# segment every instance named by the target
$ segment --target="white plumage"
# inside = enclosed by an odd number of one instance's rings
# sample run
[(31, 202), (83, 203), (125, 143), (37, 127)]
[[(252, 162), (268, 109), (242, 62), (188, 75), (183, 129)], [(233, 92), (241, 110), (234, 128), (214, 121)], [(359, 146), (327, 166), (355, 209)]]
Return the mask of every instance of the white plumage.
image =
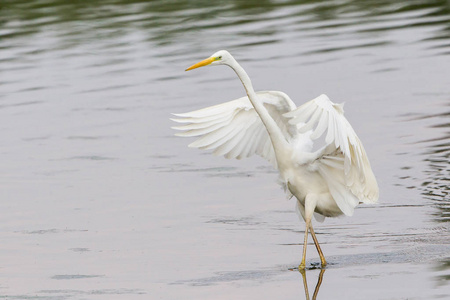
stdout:
[[(332, 103), (326, 95), (322, 95), (298, 107), (294, 103), (285, 93), (274, 91), (254, 92), (248, 75), (227, 51), (221, 50), (209, 58), (193, 66), (187, 70), (206, 65), (224, 64), (230, 66), (237, 74), (244, 85), (248, 96), (213, 106), (183, 114), (175, 114), (176, 118), (171, 120), (182, 124), (173, 128), (181, 131), (177, 136), (198, 137), (189, 147), (212, 150), (214, 154), (232, 158), (241, 159), (256, 154), (268, 160), (280, 173), (280, 180), (289, 196), (294, 195), (297, 199), (298, 208), (306, 223), (305, 240), (302, 263), (298, 268), (305, 268), (306, 242), (309, 227), (323, 265), (327, 264), (316, 238), (310, 221), (313, 213), (320, 222), (326, 217), (334, 217), (342, 214), (352, 215), (355, 207), (360, 203), (375, 203), (378, 199), (378, 186), (363, 146), (350, 124), (344, 116), (343, 105)], [(321, 141), (324, 145), (314, 145)]]
[[(173, 114), (179, 118), (171, 120), (179, 123), (183, 123), (187, 125), (172, 127), (175, 129), (184, 131), (176, 134), (177, 136), (192, 137), (201, 137), (188, 146), (208, 150), (213, 150), (213, 154), (218, 155), (222, 155), (228, 158), (234, 158), (241, 159), (256, 154), (261, 156), (270, 162), (276, 169), (277, 163), (273, 147), (270, 138), (264, 125), (247, 97), (243, 97), (238, 99), (192, 112), (180, 114)], [(291, 125), (283, 114), (291, 111), (295, 109), (295, 105), (289, 97), (281, 92), (257, 92), (258, 98), (263, 104), (282, 131), (286, 139), (292, 140), (292, 138), (296, 133), (295, 125)]]

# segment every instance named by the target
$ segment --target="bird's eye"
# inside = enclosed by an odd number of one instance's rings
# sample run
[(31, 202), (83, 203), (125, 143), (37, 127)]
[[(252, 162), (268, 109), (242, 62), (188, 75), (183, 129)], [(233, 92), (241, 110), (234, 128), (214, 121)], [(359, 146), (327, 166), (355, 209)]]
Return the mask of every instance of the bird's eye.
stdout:
[(220, 59), (222, 59), (222, 56), (217, 57)]

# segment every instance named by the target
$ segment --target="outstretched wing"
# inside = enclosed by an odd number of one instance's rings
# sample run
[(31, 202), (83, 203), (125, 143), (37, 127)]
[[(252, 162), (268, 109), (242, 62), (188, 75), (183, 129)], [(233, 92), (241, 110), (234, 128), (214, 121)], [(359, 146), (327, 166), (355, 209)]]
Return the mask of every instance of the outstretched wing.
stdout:
[[(277, 164), (273, 147), (269, 136), (260, 118), (254, 109), (247, 96), (238, 99), (199, 110), (181, 114), (174, 114), (177, 118), (172, 119), (173, 121), (184, 124), (172, 128), (183, 131), (176, 134), (177, 136), (194, 137), (200, 137), (188, 146), (190, 147), (212, 150), (215, 155), (222, 155), (228, 158), (235, 158), (239, 159), (257, 154), (268, 160), (276, 168)], [(297, 127), (288, 123), (288, 119), (282, 115), (296, 108), (296, 106), (288, 96), (282, 92), (266, 91), (267, 92), (256, 92), (258, 98), (264, 105), (271, 116), (280, 128), (286, 139), (289, 140), (297, 133)]]
[(290, 119), (289, 123), (294, 124), (299, 124), (299, 131), (304, 132), (312, 130), (311, 139), (316, 140), (326, 133), (325, 140), (326, 145), (319, 154), (317, 159), (314, 163), (318, 168), (318, 170), (327, 183), (330, 191), (340, 209), (347, 215), (352, 215), (354, 208), (359, 202), (374, 203), (378, 200), (378, 187), (367, 156), (363, 146), (347, 119), (344, 116), (343, 105), (332, 103), (326, 95), (320, 95), (320, 96), (306, 103), (294, 110), (284, 115)]

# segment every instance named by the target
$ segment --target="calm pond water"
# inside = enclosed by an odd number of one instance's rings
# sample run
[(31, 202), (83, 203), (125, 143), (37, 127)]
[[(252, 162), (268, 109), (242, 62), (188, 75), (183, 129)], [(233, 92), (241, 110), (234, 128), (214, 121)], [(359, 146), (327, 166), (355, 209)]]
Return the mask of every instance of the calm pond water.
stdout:
[[(450, 1), (215, 1), (121, 1), (3, 0), (0, 5), (0, 149), (1, 153), (0, 252), (0, 299), (305, 299), (304, 278), (311, 298), (320, 275), (321, 283), (316, 299), (446, 299), (450, 294), (450, 200), (449, 196), (450, 110)], [(192, 140), (174, 137), (169, 113), (185, 112), (241, 97), (245, 92), (232, 71), (224, 67), (184, 72), (185, 68), (221, 49), (228, 49), (248, 72), (257, 90), (284, 90), (298, 105), (325, 92), (335, 102), (346, 102), (346, 115), (365, 145), (380, 186), (380, 204), (359, 207), (353, 217), (329, 219), (315, 227), (329, 265), (324, 272), (314, 268), (319, 260), (314, 248), (309, 246), (306, 277), (295, 270), (300, 261), (304, 226), (295, 213), (295, 201), (288, 201), (276, 183), (277, 173), (261, 158), (233, 162), (186, 146)]]

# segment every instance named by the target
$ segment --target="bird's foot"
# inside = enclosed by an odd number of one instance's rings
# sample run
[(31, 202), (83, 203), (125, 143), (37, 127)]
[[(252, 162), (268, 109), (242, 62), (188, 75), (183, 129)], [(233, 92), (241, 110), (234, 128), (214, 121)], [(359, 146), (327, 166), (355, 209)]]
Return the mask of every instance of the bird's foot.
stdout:
[(306, 262), (302, 262), (298, 267), (298, 268), (300, 271), (304, 271), (306, 266), (305, 263)]
[(312, 262), (307, 268), (305, 263), (301, 263), (298, 267), (298, 270), (301, 272), (303, 272), (307, 270), (314, 270), (319, 269), (324, 270), (327, 266), (327, 262), (325, 261), (320, 262), (322, 263), (316, 262)]

